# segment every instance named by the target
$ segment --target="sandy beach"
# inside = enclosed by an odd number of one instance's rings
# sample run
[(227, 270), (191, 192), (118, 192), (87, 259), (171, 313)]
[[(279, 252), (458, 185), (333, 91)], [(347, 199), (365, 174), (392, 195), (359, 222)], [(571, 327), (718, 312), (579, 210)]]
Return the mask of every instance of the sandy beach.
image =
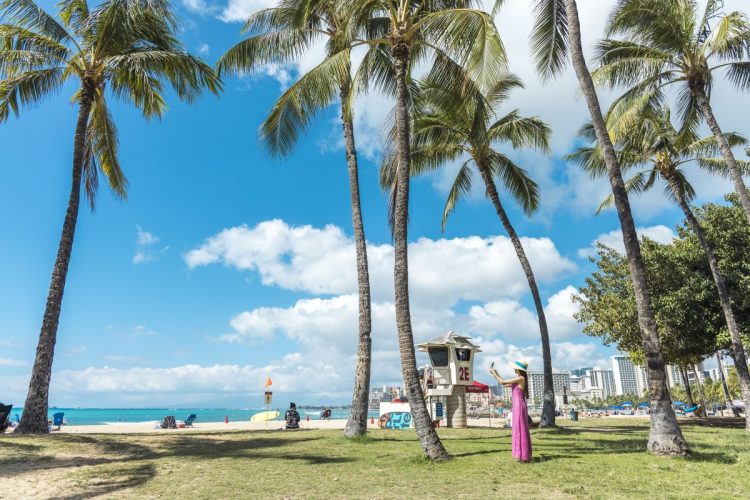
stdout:
[[(59, 431), (55, 430), (51, 433), (80, 434), (125, 434), (148, 433), (184, 433), (214, 431), (284, 430), (285, 423), (282, 419), (265, 422), (238, 421), (226, 423), (222, 422), (195, 422), (192, 427), (173, 429), (165, 429), (155, 428), (158, 422), (108, 424), (104, 425), (63, 425)], [(343, 430), (346, 424), (346, 419), (330, 420), (301, 420), (299, 429), (338, 429)], [(468, 427), (486, 427), (490, 426), (488, 418), (469, 419)], [(502, 427), (505, 421), (504, 419), (492, 419), (491, 427)], [(378, 429), (377, 418), (372, 422), (368, 422), (368, 429)]]

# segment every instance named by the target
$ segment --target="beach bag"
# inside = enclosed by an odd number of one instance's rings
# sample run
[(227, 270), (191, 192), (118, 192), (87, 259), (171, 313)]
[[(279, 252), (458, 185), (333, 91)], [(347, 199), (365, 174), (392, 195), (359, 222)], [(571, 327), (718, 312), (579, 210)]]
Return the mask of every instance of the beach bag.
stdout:
[(164, 429), (175, 429), (177, 428), (175, 416), (165, 416), (161, 424), (161, 428)]

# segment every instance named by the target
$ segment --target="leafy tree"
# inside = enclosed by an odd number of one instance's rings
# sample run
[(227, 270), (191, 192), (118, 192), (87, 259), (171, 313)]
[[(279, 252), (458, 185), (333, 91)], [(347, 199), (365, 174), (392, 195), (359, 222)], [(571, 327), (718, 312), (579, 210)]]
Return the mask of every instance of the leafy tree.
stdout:
[(235, 73), (253, 72), (269, 63), (287, 63), (293, 61), (313, 44), (321, 40), (326, 40), (326, 58), (285, 91), (261, 126), (260, 135), (263, 142), (273, 154), (281, 156), (290, 153), (297, 139), (317, 113), (339, 100), (349, 180), (350, 198), (356, 255), (359, 303), (358, 332), (358, 352), (350, 417), (344, 431), (346, 437), (366, 435), (371, 365), (371, 298), (365, 233), (361, 207), (359, 185), (359, 170), (351, 105), (354, 93), (351, 66), (351, 48), (356, 45), (359, 28), (346, 3), (333, 0), (284, 0), (276, 7), (262, 10), (250, 17), (243, 28), (243, 33), (255, 33), (233, 47), (217, 63), (220, 72)]
[[(531, 37), (532, 50), (537, 61), (537, 70), (545, 80), (561, 74), (567, 65), (569, 55), (589, 111), (596, 136), (602, 150), (622, 232), (624, 244), (635, 296), (643, 347), (647, 360), (646, 367), (649, 377), (649, 390), (651, 401), (651, 426), (648, 443), (648, 451), (661, 455), (684, 455), (689, 453), (689, 447), (682, 434), (672, 407), (653, 307), (646, 282), (645, 268), (626, 189), (617, 156), (609, 136), (594, 83), (584, 56), (577, 2), (573, 0), (535, 0), (535, 23)], [(496, 9), (504, 0), (496, 0)]]
[[(508, 99), (511, 91), (523, 85), (515, 75), (507, 74), (492, 86), (486, 96), (477, 89), (471, 93), (471, 100), (464, 95), (454, 95), (437, 77), (428, 78), (417, 85), (419, 106), (415, 109), (413, 121), (411, 176), (416, 176), (446, 166), (452, 162), (463, 161), (449, 192), (443, 213), (442, 226), (444, 230), (448, 218), (458, 202), (470, 193), (474, 172), (478, 172), (484, 184), (487, 196), (491, 201), (500, 220), (511, 240), (528, 281), (537, 312), (541, 337), (544, 366), (543, 410), (540, 425), (547, 428), (555, 425), (555, 404), (549, 336), (544, 310), (535, 277), (521, 241), (501, 201), (495, 178), (499, 180), (514, 200), (530, 215), (537, 209), (539, 196), (537, 184), (529, 177), (528, 173), (495, 147), (503, 144), (513, 149), (532, 148), (548, 151), (550, 130), (546, 124), (536, 117), (523, 117), (517, 109), (498, 117), (499, 107)], [(387, 189), (394, 185), (396, 165), (394, 155), (385, 158), (381, 173), (381, 184)], [(458, 100), (462, 105), (456, 106)]]
[[(669, 245), (661, 245), (644, 238), (643, 247), (649, 275), (649, 286), (654, 297), (665, 358), (668, 362), (685, 367), (691, 366), (720, 349), (731, 348), (731, 341), (711, 273), (697, 236), (686, 225), (678, 226), (678, 238)], [(597, 269), (581, 289), (581, 294), (573, 298), (582, 306), (577, 319), (585, 323), (584, 330), (587, 334), (600, 337), (606, 343), (615, 343), (637, 361), (642, 359), (639, 347), (635, 314), (635, 304), (623, 256), (609, 248), (601, 247), (596, 261)], [(750, 229), (735, 195), (728, 198), (732, 205), (707, 204), (694, 210), (696, 217), (715, 251), (719, 266), (723, 269), (727, 287), (744, 346), (750, 345), (750, 304), (746, 299), (750, 282), (750, 266), (744, 254), (750, 242)]]
[[(718, 330), (717, 323), (723, 327), (714, 288), (707, 272), (703, 256), (687, 245), (662, 245), (644, 237), (642, 244), (643, 254), (647, 267), (648, 285), (654, 302), (665, 363), (681, 366), (695, 365), (716, 350)], [(597, 269), (580, 289), (580, 294), (572, 297), (581, 307), (575, 318), (584, 324), (583, 330), (587, 335), (599, 337), (605, 345), (616, 344), (621, 351), (628, 352), (635, 363), (642, 364), (645, 360), (638, 325), (635, 301), (626, 258), (611, 248), (599, 246), (597, 259), (591, 259), (596, 263)]]
[[(709, 266), (722, 309), (727, 329), (734, 345), (739, 347), (734, 351), (737, 366), (744, 382), (746, 398), (750, 404), (750, 377), (735, 313), (731, 304), (727, 286), (712, 245), (689, 205), (696, 194), (684, 173), (685, 166), (697, 166), (710, 171), (726, 172), (726, 164), (722, 158), (712, 158), (713, 154), (719, 154), (720, 147), (714, 136), (700, 139), (688, 122), (678, 132), (671, 122), (671, 114), (668, 108), (660, 109), (646, 108), (638, 118), (628, 120), (626, 124), (616, 122), (610, 129), (617, 147), (621, 166), (625, 170), (639, 170), (625, 183), (630, 192), (640, 193), (653, 188), (659, 179), (665, 181), (667, 196), (675, 201), (684, 214), (688, 225), (699, 242)], [(578, 160), (592, 176), (603, 176), (606, 172), (600, 150), (594, 146), (580, 149), (570, 157)], [(745, 145), (746, 141), (736, 134), (727, 134), (726, 141), (733, 145)], [(582, 135), (594, 140), (590, 124), (582, 129)], [(748, 162), (740, 162), (743, 170), (747, 171)], [(691, 403), (690, 387), (685, 385)], [(611, 196), (602, 205), (611, 204)], [(750, 417), (746, 425), (750, 431)], [(687, 378), (683, 367), (683, 378)]]
[(674, 84), (678, 86), (679, 106), (682, 122), (692, 126), (702, 118), (706, 120), (717, 142), (748, 220), (750, 222), (750, 196), (742, 178), (743, 171), (737, 163), (726, 135), (722, 132), (710, 103), (714, 78), (719, 71), (724, 71), (728, 80), (741, 90), (750, 90), (750, 22), (745, 14), (738, 11), (727, 13), (722, 12), (723, 1), (709, 0), (702, 14), (696, 0), (624, 0), (619, 3), (607, 26), (607, 38), (597, 46), (597, 68), (594, 73), (595, 81), (612, 87), (625, 86), (630, 88), (614, 103), (615, 113), (635, 119), (644, 107), (650, 107), (665, 100), (664, 88)]
[(216, 94), (220, 89), (220, 82), (210, 67), (185, 51), (175, 35), (179, 23), (165, 0), (107, 0), (92, 9), (85, 0), (61, 0), (57, 19), (30, 0), (1, 0), (0, 7), (5, 23), (0, 25), (0, 122), (5, 121), (12, 111), (16, 115), (60, 90), (66, 81), (78, 78), (79, 86), (71, 99), (78, 107), (78, 117), (75, 130), (71, 190), (48, 296), (24, 411), (17, 432), (28, 433), (46, 433), (49, 385), (60, 312), (76, 226), (82, 183), (93, 211), (98, 185), (98, 173), (102, 172), (116, 196), (125, 199), (127, 183), (119, 162), (117, 130), (106, 99), (108, 88), (112, 96), (136, 106), (146, 118), (160, 118), (165, 110), (164, 84), (171, 85), (182, 100), (193, 101), (205, 88)]

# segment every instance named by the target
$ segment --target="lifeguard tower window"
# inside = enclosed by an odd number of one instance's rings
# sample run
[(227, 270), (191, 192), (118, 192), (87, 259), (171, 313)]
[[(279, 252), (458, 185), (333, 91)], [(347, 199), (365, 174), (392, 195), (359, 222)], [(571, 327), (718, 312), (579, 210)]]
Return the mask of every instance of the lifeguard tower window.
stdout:
[(456, 349), (456, 356), (458, 361), (463, 361), (467, 362), (470, 361), (471, 351), (468, 349)]
[(431, 361), (433, 367), (441, 367), (448, 366), (449, 362), (449, 352), (447, 347), (430, 347), (428, 351)]

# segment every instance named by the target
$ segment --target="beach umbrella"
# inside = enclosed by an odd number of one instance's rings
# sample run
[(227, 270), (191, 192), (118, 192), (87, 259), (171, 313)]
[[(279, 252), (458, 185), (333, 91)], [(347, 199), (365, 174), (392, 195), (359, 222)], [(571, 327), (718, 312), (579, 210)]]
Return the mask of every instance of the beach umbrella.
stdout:
[(623, 402), (621, 405), (625, 407), (628, 406), (633, 406), (633, 403), (631, 402)]
[(684, 406), (685, 404), (684, 402), (678, 401), (674, 401), (673, 404), (673, 406)]
[(648, 402), (643, 402), (638, 405), (638, 406), (642, 408), (646, 408), (651, 406), (650, 405)]

